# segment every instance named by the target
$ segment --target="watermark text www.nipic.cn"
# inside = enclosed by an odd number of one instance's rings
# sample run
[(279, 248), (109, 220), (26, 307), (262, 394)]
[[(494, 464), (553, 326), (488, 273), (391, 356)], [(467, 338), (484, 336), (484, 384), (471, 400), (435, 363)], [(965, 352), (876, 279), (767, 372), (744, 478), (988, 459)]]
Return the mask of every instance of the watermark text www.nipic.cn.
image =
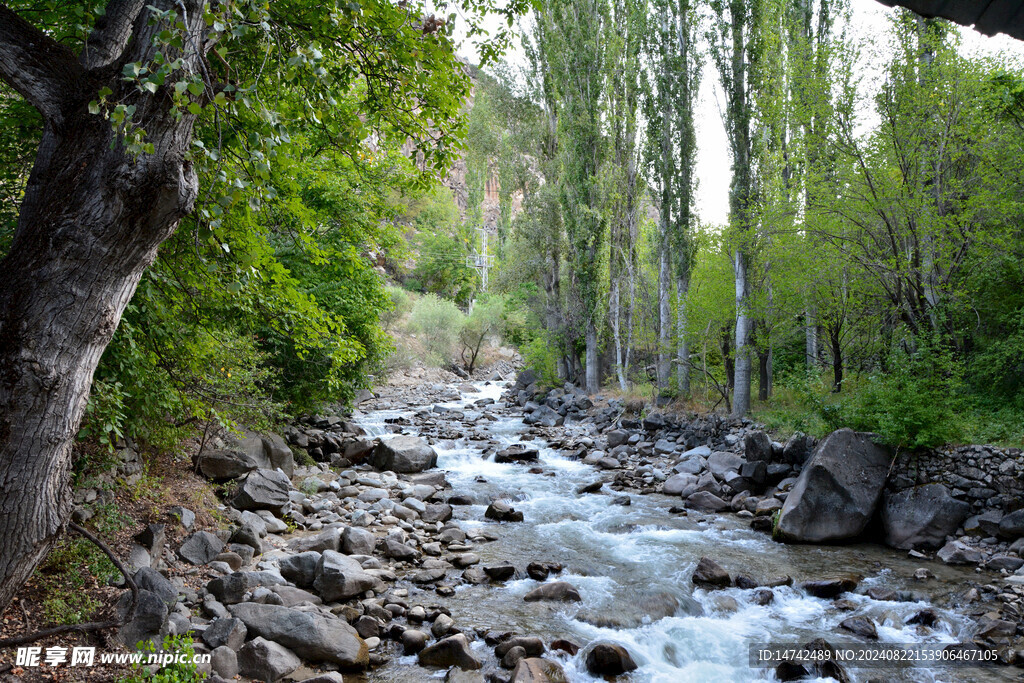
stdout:
[(173, 664), (189, 664), (210, 663), (211, 654), (175, 653), (171, 652), (149, 653), (100, 653), (98, 659), (95, 647), (50, 647), (46, 648), (36, 647), (19, 647), (16, 653), (15, 666), (28, 667), (91, 666), (98, 664), (127, 664), (167, 666)]

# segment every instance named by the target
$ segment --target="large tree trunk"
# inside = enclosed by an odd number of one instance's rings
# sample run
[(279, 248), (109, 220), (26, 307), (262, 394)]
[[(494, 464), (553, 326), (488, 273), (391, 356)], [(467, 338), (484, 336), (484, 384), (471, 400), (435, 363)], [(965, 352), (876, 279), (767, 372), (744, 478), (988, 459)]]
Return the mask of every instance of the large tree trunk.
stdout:
[(843, 379), (843, 355), (840, 330), (837, 328), (830, 331), (830, 335), (832, 359), (834, 381), (833, 382), (833, 392), (837, 393), (841, 391)]
[(750, 322), (747, 306), (748, 286), (747, 278), (748, 258), (744, 248), (736, 250), (734, 264), (735, 282), (736, 321), (735, 328), (735, 379), (732, 415), (741, 417), (746, 415), (750, 410), (751, 390), (752, 349), (749, 342)]
[(658, 308), (659, 314), (657, 368), (656, 373), (659, 393), (668, 389), (671, 372), (671, 329), (672, 325), (671, 318), (670, 285), (671, 277), (670, 258), (668, 242), (668, 237), (664, 230), (668, 229), (664, 225), (662, 236), (660, 250), (658, 287)]
[(689, 287), (689, 273), (678, 273), (676, 281), (677, 303), (677, 387), (680, 396), (687, 397), (691, 393), (690, 378), (690, 355), (686, 332), (687, 322), (687, 298)]
[(627, 391), (627, 386), (624, 363), (623, 362), (623, 348), (621, 330), (621, 317), (619, 295), (620, 286), (618, 281), (614, 280), (611, 284), (610, 303), (610, 311), (614, 345), (615, 363), (615, 370), (621, 391)]
[[(190, 145), (194, 116), (173, 120), (163, 95), (141, 95), (120, 81), (119, 70), (108, 67), (127, 45), (126, 61), (148, 61), (153, 34), (163, 29), (158, 23), (150, 26), (141, 2), (113, 3), (91, 37), (81, 61), (0, 5), (0, 75), (43, 114), (45, 125), (37, 158), (29, 179), (9, 254), (0, 264), (0, 491), (0, 613), (62, 533), (72, 509), (69, 476), (72, 448), (86, 406), (93, 373), (146, 267), (154, 260), (158, 245), (172, 234), (180, 218), (192, 209), (199, 185), (194, 170), (184, 156)], [(109, 121), (88, 112), (88, 104), (104, 84), (137, 106), (135, 117), (156, 152), (133, 158), (119, 142), (110, 148), (114, 134)], [(192, 35), (200, 36), (203, 12), (193, 0), (189, 18)]]
[(588, 393), (595, 393), (600, 390), (599, 377), (598, 336), (595, 323), (592, 318), (587, 324), (585, 340), (586, 344), (586, 389)]

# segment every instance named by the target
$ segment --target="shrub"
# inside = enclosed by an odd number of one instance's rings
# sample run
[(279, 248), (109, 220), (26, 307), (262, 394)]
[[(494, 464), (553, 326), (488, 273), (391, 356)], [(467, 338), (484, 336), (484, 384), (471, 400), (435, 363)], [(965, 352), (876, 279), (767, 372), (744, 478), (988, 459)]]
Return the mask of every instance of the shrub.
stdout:
[[(166, 636), (159, 651), (182, 656), (186, 661), (165, 666), (153, 671), (142, 668), (141, 664), (136, 664), (137, 672), (131, 676), (122, 679), (122, 683), (197, 683), (207, 679), (206, 675), (198, 671), (196, 664), (191, 661), (195, 656), (192, 638), (185, 635), (180, 636)], [(140, 644), (140, 650), (145, 654), (153, 654), (159, 652), (151, 641), (145, 641)]]
[(540, 383), (547, 386), (559, 386), (561, 383), (557, 375), (558, 345), (554, 343), (551, 333), (541, 330), (535, 337), (521, 347), (520, 351), (524, 359), (525, 366), (537, 373)]
[(422, 296), (414, 305), (410, 315), (410, 330), (422, 336), (429, 362), (438, 366), (446, 365), (451, 361), (459, 335), (465, 320), (465, 316), (454, 303), (431, 294)]

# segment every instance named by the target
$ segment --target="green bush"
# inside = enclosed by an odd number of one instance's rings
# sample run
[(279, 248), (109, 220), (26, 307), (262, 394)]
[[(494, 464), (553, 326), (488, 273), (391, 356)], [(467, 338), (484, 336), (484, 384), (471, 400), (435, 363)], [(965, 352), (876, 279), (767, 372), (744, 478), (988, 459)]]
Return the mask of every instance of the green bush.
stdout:
[(557, 374), (558, 346), (552, 339), (552, 335), (546, 331), (541, 331), (535, 337), (520, 347), (520, 352), (524, 359), (525, 367), (532, 369), (538, 375), (540, 383), (547, 386), (557, 386), (561, 384)]
[(422, 338), (429, 361), (433, 364), (439, 366), (447, 365), (452, 360), (456, 345), (466, 317), (452, 301), (440, 298), (432, 294), (426, 294), (414, 303), (410, 316), (410, 330)]
[(192, 638), (185, 635), (180, 636), (166, 636), (163, 641), (162, 647), (158, 650), (151, 641), (145, 641), (139, 644), (139, 649), (146, 654), (154, 654), (161, 652), (182, 656), (187, 662), (169, 664), (153, 671), (146, 670), (142, 664), (136, 665), (137, 671), (133, 675), (119, 679), (121, 683), (197, 683), (207, 679), (206, 675), (198, 671), (196, 664), (191, 661), (195, 654)]

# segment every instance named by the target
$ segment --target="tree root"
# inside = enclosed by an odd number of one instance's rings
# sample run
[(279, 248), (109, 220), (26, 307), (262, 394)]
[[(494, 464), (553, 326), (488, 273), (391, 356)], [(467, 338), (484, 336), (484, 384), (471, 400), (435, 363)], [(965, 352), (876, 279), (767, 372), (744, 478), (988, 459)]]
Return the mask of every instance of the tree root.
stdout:
[[(121, 627), (126, 622), (117, 619), (101, 622), (89, 622), (80, 624), (66, 625), (45, 629), (32, 633), (0, 640), (0, 648), (12, 647), (29, 643), (48, 637), (70, 632), (85, 632)], [(132, 597), (127, 612), (130, 620), (138, 603), (139, 589), (133, 578), (123, 564), (114, 553), (104, 542), (87, 530), (75, 523), (69, 521), (68, 528), (82, 536), (102, 550), (124, 577), (125, 581), (132, 593)]]

